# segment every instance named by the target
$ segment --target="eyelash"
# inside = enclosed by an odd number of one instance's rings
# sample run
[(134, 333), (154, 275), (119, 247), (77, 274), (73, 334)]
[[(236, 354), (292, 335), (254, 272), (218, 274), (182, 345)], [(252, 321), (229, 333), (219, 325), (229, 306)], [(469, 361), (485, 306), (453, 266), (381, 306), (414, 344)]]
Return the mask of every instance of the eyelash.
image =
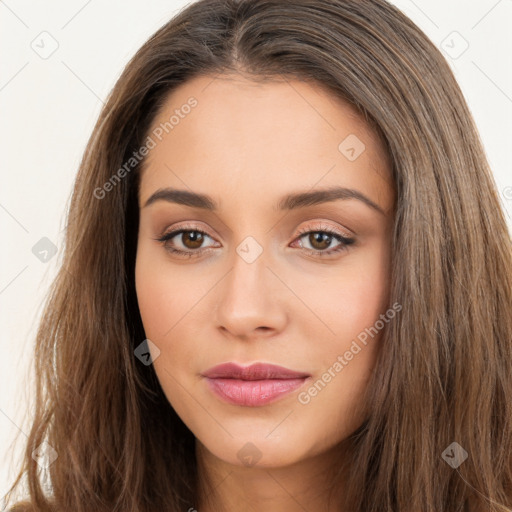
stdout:
[[(355, 239), (347, 237), (336, 231), (328, 227), (321, 226), (318, 229), (304, 228), (298, 231), (296, 239), (303, 238), (306, 234), (317, 233), (327, 234), (341, 243), (335, 250), (323, 251), (316, 249), (302, 248), (309, 254), (322, 258), (342, 251), (347, 250), (348, 246), (354, 243)], [(184, 251), (171, 246), (167, 242), (176, 236), (185, 232), (193, 232), (202, 234), (212, 238), (208, 233), (194, 226), (184, 226), (179, 229), (169, 232), (160, 237), (155, 239), (163, 245), (166, 250), (173, 254), (188, 258), (200, 256), (208, 248), (202, 249)]]

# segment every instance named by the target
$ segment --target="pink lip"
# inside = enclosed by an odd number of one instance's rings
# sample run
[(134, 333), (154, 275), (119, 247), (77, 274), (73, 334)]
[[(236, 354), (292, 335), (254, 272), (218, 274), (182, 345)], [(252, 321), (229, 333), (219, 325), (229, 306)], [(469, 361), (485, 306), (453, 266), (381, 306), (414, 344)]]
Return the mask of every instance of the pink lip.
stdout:
[(302, 386), (310, 374), (303, 372), (298, 372), (279, 366), (268, 364), (258, 363), (245, 367), (232, 363), (225, 363), (211, 368), (202, 374), (206, 379), (210, 389), (220, 398), (229, 403), (244, 406), (261, 406), (275, 401), (282, 396), (291, 392)]

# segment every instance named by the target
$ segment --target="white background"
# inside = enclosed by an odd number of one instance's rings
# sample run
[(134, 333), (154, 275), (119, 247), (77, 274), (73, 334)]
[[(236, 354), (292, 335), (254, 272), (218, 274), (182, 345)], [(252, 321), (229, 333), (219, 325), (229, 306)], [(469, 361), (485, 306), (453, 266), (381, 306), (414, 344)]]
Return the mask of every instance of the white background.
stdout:
[[(80, 159), (103, 102), (128, 60), (149, 37), (188, 2), (174, 0), (135, 1), (59, 0), (49, 2), (6, 0), (0, 2), (0, 37), (1, 45), (0, 104), (1, 154), (0, 223), (3, 242), (0, 254), (0, 323), (0, 497), (5, 493), (18, 467), (16, 461), (29, 429), (32, 399), (27, 393), (34, 335), (46, 291), (56, 271), (59, 257), (53, 257), (45, 264), (34, 256), (31, 249), (41, 238), (48, 237), (57, 247), (61, 246), (65, 211)], [(394, 4), (419, 25), (437, 46), (450, 52), (446, 57), (453, 69), (476, 121), (493, 171), (510, 227), (512, 208), (512, 31), (512, 0), (393, 0)], [(41, 36), (46, 38), (46, 49), (54, 38), (59, 48), (49, 57), (43, 60), (32, 47), (40, 43)], [(458, 57), (463, 40), (467, 40), (468, 49)], [(11, 450), (11, 444), (20, 430), (20, 438)], [(51, 35), (39, 36), (44, 31)]]

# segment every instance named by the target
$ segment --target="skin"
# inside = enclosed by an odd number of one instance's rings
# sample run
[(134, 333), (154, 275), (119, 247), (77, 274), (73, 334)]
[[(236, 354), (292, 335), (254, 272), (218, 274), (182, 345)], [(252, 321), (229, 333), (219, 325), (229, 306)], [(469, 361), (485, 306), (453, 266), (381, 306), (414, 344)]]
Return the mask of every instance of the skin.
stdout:
[[(139, 188), (140, 221), (136, 266), (136, 291), (146, 335), (160, 351), (153, 364), (167, 399), (196, 437), (196, 454), (202, 476), (209, 476), (216, 485), (212, 506), (200, 495), (196, 508), (201, 512), (212, 512), (224, 506), (226, 510), (270, 511), (339, 510), (327, 504), (326, 473), (340, 464), (334, 448), (358, 428), (365, 419), (362, 397), (378, 356), (380, 332), (307, 404), (300, 403), (297, 396), (311, 386), (311, 382), (269, 405), (249, 407), (227, 404), (211, 392), (200, 373), (215, 365), (231, 361), (244, 365), (256, 362), (272, 363), (311, 374), (313, 383), (346, 352), (359, 334), (375, 323), (388, 308), (390, 252), (395, 195), (388, 156), (380, 140), (355, 110), (319, 86), (293, 80), (257, 83), (239, 75), (195, 77), (171, 93), (149, 132), (166, 120), (193, 95), (199, 103), (148, 153)], [(336, 200), (282, 212), (273, 207), (287, 193), (320, 189), (338, 185), (361, 192), (382, 209), (382, 213), (357, 199)], [(159, 200), (145, 207), (146, 200), (158, 189), (168, 187), (209, 194), (221, 207), (215, 212)], [(184, 225), (207, 232), (202, 244), (189, 239), (191, 232), (176, 235), (166, 244), (191, 252), (205, 251), (197, 257), (185, 258), (171, 254), (157, 238)], [(356, 241), (330, 256), (318, 256), (341, 246), (335, 238), (323, 243), (297, 233), (302, 228), (317, 232), (325, 226)], [(365, 144), (365, 150), (352, 162), (337, 147), (351, 133)], [(250, 264), (235, 250), (248, 235), (254, 238), (264, 251)], [(257, 448), (247, 448), (260, 458), (254, 466), (245, 465), (236, 454), (249, 442)]]

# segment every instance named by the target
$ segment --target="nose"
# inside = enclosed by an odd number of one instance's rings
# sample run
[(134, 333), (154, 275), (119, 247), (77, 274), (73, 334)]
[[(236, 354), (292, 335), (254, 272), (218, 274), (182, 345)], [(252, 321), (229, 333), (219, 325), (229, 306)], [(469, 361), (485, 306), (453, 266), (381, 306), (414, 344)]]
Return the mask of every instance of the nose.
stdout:
[(276, 271), (268, 267), (269, 262), (265, 250), (253, 261), (242, 256), (238, 252), (234, 252), (231, 269), (219, 284), (215, 299), (217, 304), (215, 311), (218, 328), (238, 338), (248, 339), (258, 336), (270, 336), (282, 330), (286, 324), (288, 313), (286, 305), (290, 293), (276, 275)]

